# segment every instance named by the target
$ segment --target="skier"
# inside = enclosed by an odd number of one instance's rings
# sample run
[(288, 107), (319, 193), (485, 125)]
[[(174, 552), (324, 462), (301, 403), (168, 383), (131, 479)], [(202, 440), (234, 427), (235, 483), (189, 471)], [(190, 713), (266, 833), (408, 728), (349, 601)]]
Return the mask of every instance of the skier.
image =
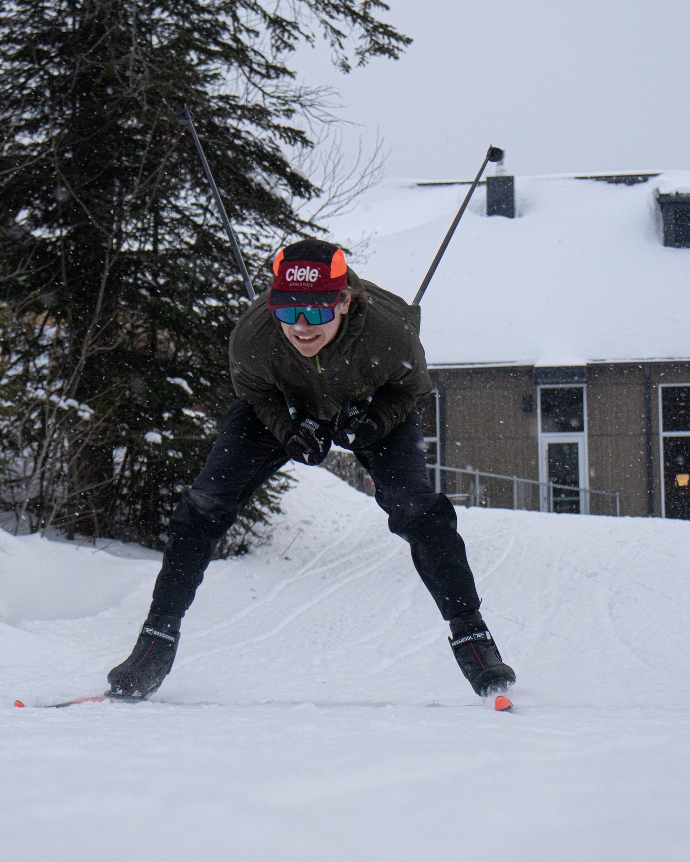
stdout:
[(460, 668), (480, 697), (506, 688), (516, 680), (513, 670), (504, 663), (479, 611), (480, 604), (453, 507), (445, 495), (433, 492), (427, 469), (422, 428), (416, 402), (432, 390), (418, 333), (418, 308), (358, 276), (347, 265), (342, 249), (321, 240), (303, 240), (284, 248), (275, 259), (272, 289), (255, 300), (234, 328), (230, 342), (231, 375), (238, 399), (233, 405), (202, 470), (173, 512), (161, 570), (156, 580), (150, 610), (131, 655), (107, 675), (114, 696), (144, 698), (155, 692), (171, 669), (179, 640), (181, 620), (192, 602), (215, 547), (255, 490), (290, 459), (309, 465), (321, 465), (333, 442), (351, 451), (374, 479), (377, 504), (387, 513), (390, 530), (410, 543), (413, 564), (451, 628), (450, 644)]

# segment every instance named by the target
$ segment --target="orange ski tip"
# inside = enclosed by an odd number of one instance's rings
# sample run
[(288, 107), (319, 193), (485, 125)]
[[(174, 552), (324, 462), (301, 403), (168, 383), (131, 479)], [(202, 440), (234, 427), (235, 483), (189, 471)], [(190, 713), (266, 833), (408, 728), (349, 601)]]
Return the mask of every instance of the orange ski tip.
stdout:
[(25, 704), (21, 701), (19, 700), (15, 700), (13, 706), (19, 708), (25, 708)]
[(494, 707), (495, 711), (504, 711), (512, 709), (512, 704), (510, 700), (504, 696), (498, 695), (495, 700), (495, 705)]

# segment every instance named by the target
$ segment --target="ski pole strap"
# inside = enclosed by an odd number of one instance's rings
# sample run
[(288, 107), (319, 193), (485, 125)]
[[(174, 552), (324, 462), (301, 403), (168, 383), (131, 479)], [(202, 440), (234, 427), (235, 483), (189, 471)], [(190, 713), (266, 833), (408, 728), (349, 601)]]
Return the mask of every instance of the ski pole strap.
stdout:
[(177, 639), (176, 635), (172, 635), (168, 633), (158, 630), (148, 625), (144, 625), (141, 631), (141, 634), (149, 635), (151, 636), (160, 638), (170, 643), (175, 643)]
[[(345, 412), (348, 419), (360, 416), (363, 412), (362, 408), (356, 404), (348, 404), (347, 408)], [(368, 409), (372, 402), (373, 396), (369, 395), (365, 400)]]
[(319, 427), (319, 423), (308, 417), (303, 419), (301, 423), (300, 428), (304, 428), (308, 433), (313, 434), (317, 431)]

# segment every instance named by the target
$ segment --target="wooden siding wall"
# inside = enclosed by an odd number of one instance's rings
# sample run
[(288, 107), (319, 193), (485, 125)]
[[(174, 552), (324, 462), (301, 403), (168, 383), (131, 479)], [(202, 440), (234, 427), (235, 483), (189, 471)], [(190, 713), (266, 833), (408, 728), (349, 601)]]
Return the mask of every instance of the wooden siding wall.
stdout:
[[(445, 422), (443, 445), (444, 463), (449, 466), (483, 470), (496, 473), (515, 474), (523, 478), (538, 479), (537, 422), (537, 386), (533, 383), (531, 368), (444, 370), (436, 380), (442, 400), (442, 412)], [(522, 409), (523, 396), (532, 396), (533, 412), (526, 415)]]
[[(621, 495), (621, 515), (647, 516), (647, 467), (645, 417), (644, 370), (642, 366), (596, 366), (589, 369), (587, 391), (588, 415), (588, 436), (590, 488), (619, 491)], [(658, 422), (656, 406), (656, 387), (652, 385), (652, 453), (658, 453)], [(655, 490), (654, 511), (660, 513), (658, 454), (652, 458)]]
[[(474, 469), (538, 480), (537, 385), (533, 382), (532, 368), (449, 369), (432, 372), (442, 400), (442, 462), (449, 466)], [(646, 516), (648, 512), (647, 451), (645, 425), (645, 372), (642, 364), (589, 365), (587, 388), (589, 480), (590, 489), (621, 492), (621, 515)], [(661, 495), (658, 396), (659, 383), (690, 383), (690, 363), (650, 363), (652, 439), (653, 507), (655, 516), (661, 515)], [(532, 396), (532, 413), (523, 412), (523, 396)]]

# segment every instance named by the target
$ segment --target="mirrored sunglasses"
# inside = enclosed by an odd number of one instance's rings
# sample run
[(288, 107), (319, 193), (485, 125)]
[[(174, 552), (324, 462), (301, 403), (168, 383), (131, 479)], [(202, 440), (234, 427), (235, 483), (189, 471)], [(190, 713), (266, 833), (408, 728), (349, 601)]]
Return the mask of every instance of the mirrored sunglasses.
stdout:
[(308, 324), (313, 325), (320, 325), (331, 322), (335, 317), (335, 309), (304, 306), (292, 306), (290, 307), (274, 309), (274, 316), (281, 322), (291, 325), (296, 323), (300, 315), (304, 315)]

